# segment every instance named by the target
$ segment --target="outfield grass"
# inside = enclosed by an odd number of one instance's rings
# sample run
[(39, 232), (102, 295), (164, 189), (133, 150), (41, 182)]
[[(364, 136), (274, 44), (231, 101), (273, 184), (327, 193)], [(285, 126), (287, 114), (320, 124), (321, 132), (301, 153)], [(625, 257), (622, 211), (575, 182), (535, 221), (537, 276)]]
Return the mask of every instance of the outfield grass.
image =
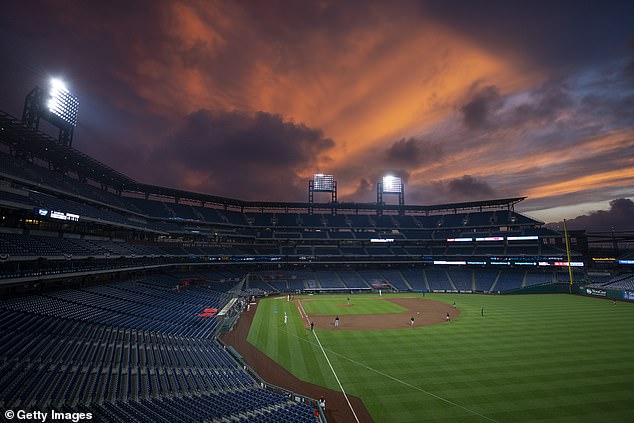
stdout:
[[(424, 327), (379, 331), (316, 331), (347, 393), (361, 397), (375, 420), (383, 422), (634, 422), (634, 305), (578, 296), (560, 295), (489, 296), (481, 295), (427, 294), (426, 298), (451, 303), (455, 300), (462, 314), (452, 322)], [(260, 302), (248, 339), (253, 344), (301, 379), (337, 390), (338, 386), (312, 334), (306, 330), (293, 304), (273, 298)], [(356, 295), (351, 297), (355, 305), (371, 295)], [(318, 314), (321, 301), (312, 301), (311, 307)], [(282, 315), (286, 310), (290, 321), (284, 326)], [(480, 316), (482, 306), (486, 316)], [(323, 311), (319, 314), (337, 314)]]

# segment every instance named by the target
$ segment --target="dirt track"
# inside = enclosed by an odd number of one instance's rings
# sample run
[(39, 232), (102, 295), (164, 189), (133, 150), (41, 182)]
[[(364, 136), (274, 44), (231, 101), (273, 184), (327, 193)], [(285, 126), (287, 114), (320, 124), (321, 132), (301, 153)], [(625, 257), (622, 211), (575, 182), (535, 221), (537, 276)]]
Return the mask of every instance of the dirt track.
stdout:
[[(252, 306), (249, 312), (243, 312), (236, 325), (232, 331), (222, 336), (222, 340), (236, 349), (247, 363), (265, 380), (270, 383), (290, 390), (305, 396), (317, 399), (323, 396), (327, 401), (326, 416), (329, 422), (342, 423), (355, 422), (354, 418), (343, 395), (339, 392), (306, 382), (300, 380), (252, 345), (247, 342), (247, 336), (257, 308)], [(452, 319), (460, 314), (459, 310), (447, 304), (421, 298), (394, 298), (386, 300), (407, 308), (407, 312), (396, 314), (366, 315), (348, 315), (340, 318), (340, 326), (337, 330), (370, 330), (408, 328), (411, 317), (415, 317), (415, 326), (421, 326), (445, 322), (446, 313), (450, 313)], [(372, 418), (360, 398), (348, 396), (361, 423), (372, 422)], [(320, 330), (334, 330), (334, 316), (309, 316), (315, 323), (316, 328)]]

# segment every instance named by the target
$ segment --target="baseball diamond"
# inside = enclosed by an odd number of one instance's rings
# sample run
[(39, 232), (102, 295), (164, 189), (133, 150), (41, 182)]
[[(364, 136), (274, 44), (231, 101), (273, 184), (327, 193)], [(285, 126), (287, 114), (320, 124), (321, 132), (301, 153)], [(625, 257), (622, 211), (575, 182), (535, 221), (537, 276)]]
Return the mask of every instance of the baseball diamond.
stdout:
[[(502, 296), (434, 294), (412, 298), (411, 294), (387, 296), (359, 295), (352, 298), (353, 307), (372, 309), (385, 300), (407, 308), (407, 312), (371, 314), (346, 314), (346, 297), (323, 295), (297, 298), (293, 304), (271, 297), (259, 300), (256, 312), (243, 316), (230, 340), (253, 367), (271, 376), (272, 383), (291, 386), (298, 392), (326, 397), (331, 405), (326, 412), (335, 421), (354, 421), (329, 369), (297, 306), (301, 301), (317, 314), (308, 315), (343, 386), (353, 398), (352, 404), (356, 413), (377, 422), (505, 422), (560, 421), (593, 422), (597, 421), (628, 422), (631, 417), (631, 394), (634, 390), (634, 366), (628, 358), (634, 345), (629, 333), (634, 321), (634, 305), (623, 303), (614, 308), (611, 303), (598, 299), (561, 295)], [(319, 315), (320, 305), (330, 311), (332, 304), (340, 305), (341, 329), (334, 330), (332, 315)], [(282, 328), (270, 315), (274, 305), (289, 311), (290, 324)], [(419, 309), (414, 330), (408, 326), (409, 316)], [(444, 323), (445, 312), (451, 313), (452, 322)], [(425, 315), (438, 315), (436, 319), (425, 319)], [(271, 369), (273, 361), (283, 369)]]

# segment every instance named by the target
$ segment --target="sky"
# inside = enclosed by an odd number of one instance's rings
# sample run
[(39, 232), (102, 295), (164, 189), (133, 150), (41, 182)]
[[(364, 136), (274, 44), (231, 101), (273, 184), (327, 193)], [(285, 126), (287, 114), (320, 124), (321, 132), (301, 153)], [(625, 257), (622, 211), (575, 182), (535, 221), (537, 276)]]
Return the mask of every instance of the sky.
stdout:
[(517, 210), (548, 223), (583, 215), (606, 218), (624, 210), (633, 218), (634, 168), (634, 1), (458, 1), (238, 1), (122, 1), (94, 2), (29, 0), (4, 4), (0, 22), (0, 109), (20, 117), (25, 94), (36, 85), (45, 86), (51, 77), (62, 78), (81, 102), (73, 146), (141, 182), (248, 200), (305, 201), (308, 180), (316, 171), (336, 175), (340, 201), (376, 202), (376, 182), (387, 172), (404, 178), (406, 204), (428, 204), (527, 196)]

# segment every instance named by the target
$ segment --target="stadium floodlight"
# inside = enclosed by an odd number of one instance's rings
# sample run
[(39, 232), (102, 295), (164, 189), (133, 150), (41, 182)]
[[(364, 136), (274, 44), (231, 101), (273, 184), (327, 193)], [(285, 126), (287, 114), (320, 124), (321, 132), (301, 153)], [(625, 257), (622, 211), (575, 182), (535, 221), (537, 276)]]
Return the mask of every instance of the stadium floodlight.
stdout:
[(77, 125), (77, 118), (79, 102), (77, 97), (71, 94), (64, 83), (64, 82), (56, 78), (51, 79), (46, 104), (49, 112), (67, 124), (73, 127)]
[(32, 129), (39, 130), (40, 119), (43, 119), (59, 129), (58, 143), (68, 147), (72, 147), (72, 143), (74, 128), (77, 124), (77, 120), (79, 101), (77, 97), (71, 94), (64, 82), (57, 78), (53, 78), (48, 82), (48, 86), (44, 89), (38, 86), (34, 87), (26, 96), (22, 116), (22, 121), (25, 126)]
[(332, 192), (334, 188), (335, 184), (335, 180), (333, 175), (319, 173), (313, 175), (313, 190), (316, 192)]
[(382, 193), (403, 193), (403, 188), (402, 179), (399, 177), (391, 175), (387, 175), (382, 177)]
[(308, 182), (308, 201), (309, 205), (308, 210), (309, 215), (313, 213), (314, 195), (316, 193), (331, 193), (331, 211), (333, 215), (336, 214), (337, 208), (336, 209), (337, 199), (337, 182), (332, 174), (315, 173), (312, 178)]
[(398, 195), (399, 214), (404, 215), (405, 211), (404, 204), (404, 190), (402, 178), (400, 177), (388, 174), (382, 177), (381, 181), (377, 183), (377, 215), (382, 215), (384, 206), (383, 199), (383, 194), (394, 194)]

